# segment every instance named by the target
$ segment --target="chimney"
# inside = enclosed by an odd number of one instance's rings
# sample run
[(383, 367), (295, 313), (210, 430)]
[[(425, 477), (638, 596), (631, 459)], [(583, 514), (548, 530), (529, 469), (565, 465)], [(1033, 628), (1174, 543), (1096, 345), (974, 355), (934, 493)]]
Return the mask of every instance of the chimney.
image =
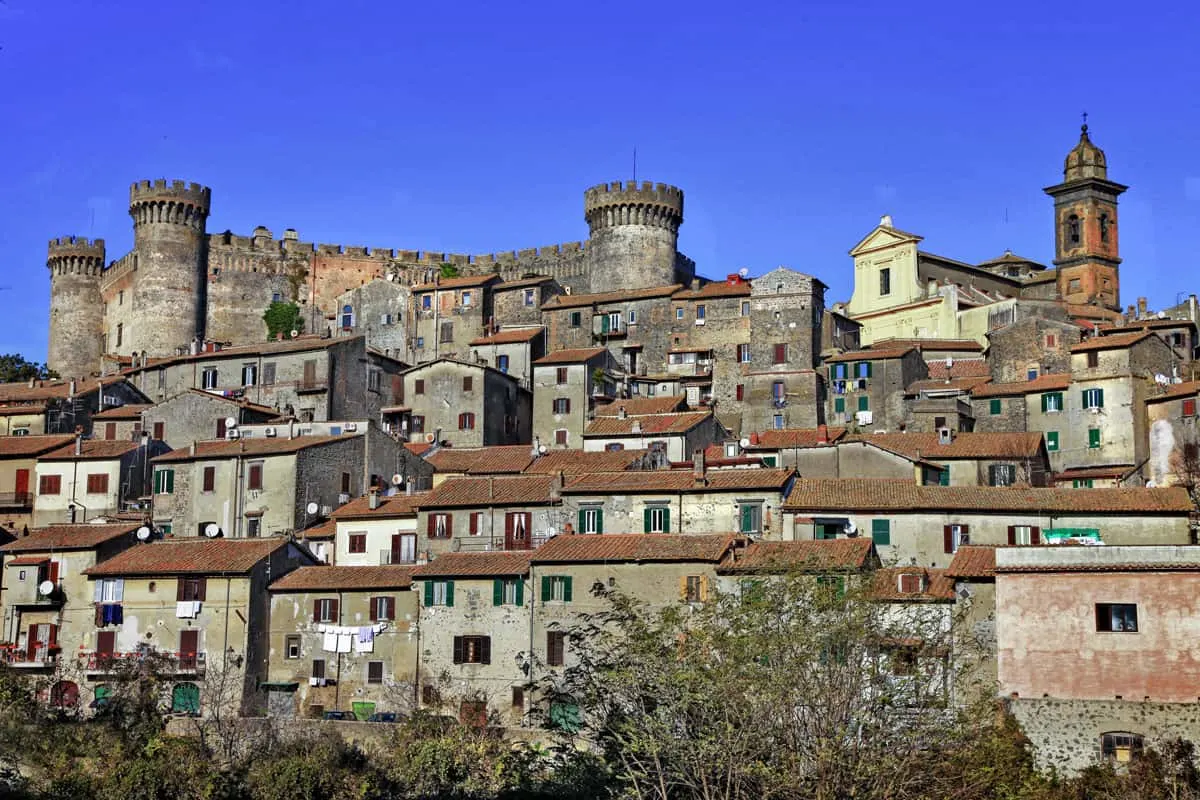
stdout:
[(36, 388), (37, 384), (37, 380), (36, 377), (31, 377), (29, 383), (29, 388), (31, 389)]
[(75, 397), (77, 390), (77, 384), (76, 379), (72, 378), (69, 383), (68, 399), (72, 399)]
[(560, 469), (554, 473), (550, 493), (551, 500), (556, 502), (560, 500), (565, 483), (565, 476), (564, 471)]
[(192, 457), (196, 456), (197, 450), (197, 445), (195, 439), (190, 443), (189, 452)]
[(563, 527), (563, 535), (570, 535), (575, 533), (572, 522), (566, 522)]
[(820, 444), (828, 444), (829, 440), (827, 424), (819, 424), (817, 430), (817, 442)]
[(625, 406), (621, 405), (618, 409), (618, 418), (622, 420), (627, 419), (627, 412)]
[(693, 463), (694, 481), (696, 486), (704, 486), (706, 483), (706, 467), (704, 449), (698, 449), (694, 452), (693, 459)]
[(368, 497), (368, 508), (371, 510), (376, 510), (379, 506), (379, 498), (378, 489), (373, 487), (370, 491)]
[(640, 434), (642, 430), (640, 421), (635, 419), (631, 426), (631, 433)]
[(81, 432), (77, 431), (75, 436), (74, 451), (74, 455), (77, 457), (82, 455), (82, 444), (83, 438)]
[(1139, 318), (1144, 317), (1147, 313), (1147, 297), (1137, 297), (1137, 304), (1138, 314)]

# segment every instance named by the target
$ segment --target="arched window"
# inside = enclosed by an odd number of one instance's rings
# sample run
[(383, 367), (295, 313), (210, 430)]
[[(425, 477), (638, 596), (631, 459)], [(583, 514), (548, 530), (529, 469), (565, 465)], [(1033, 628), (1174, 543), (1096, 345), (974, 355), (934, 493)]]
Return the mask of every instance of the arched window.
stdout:
[(1143, 748), (1143, 737), (1138, 734), (1126, 732), (1110, 732), (1101, 734), (1101, 745), (1102, 757), (1107, 760), (1114, 761), (1118, 763), (1126, 763), (1141, 755)]
[(73, 708), (77, 705), (79, 697), (79, 690), (76, 683), (69, 681), (59, 681), (52, 686), (49, 699), (51, 707), (58, 709), (68, 709)]
[(1101, 214), (1099, 217), (1099, 226), (1101, 242), (1109, 242), (1109, 237), (1110, 221), (1107, 214)]
[(342, 317), (341, 321), (343, 329), (349, 329), (353, 327), (354, 321), (353, 307), (350, 305), (344, 305), (342, 309)]
[(1078, 215), (1072, 214), (1067, 218), (1067, 239), (1070, 244), (1080, 244), (1080, 221)]
[(173, 688), (171, 709), (172, 713), (182, 713), (197, 716), (200, 712), (200, 689), (195, 683), (179, 683)]

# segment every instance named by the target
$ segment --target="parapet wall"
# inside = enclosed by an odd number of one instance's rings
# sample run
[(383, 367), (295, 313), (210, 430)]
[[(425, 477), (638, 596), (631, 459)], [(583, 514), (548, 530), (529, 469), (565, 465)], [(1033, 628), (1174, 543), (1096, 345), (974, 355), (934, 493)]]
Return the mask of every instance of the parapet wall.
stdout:
[(66, 236), (49, 240), (47, 264), (53, 275), (76, 274), (96, 277), (100, 276), (104, 267), (105, 253), (105, 243), (103, 239), (90, 240), (83, 237)]
[(206, 216), (211, 206), (211, 188), (197, 183), (174, 180), (169, 183), (164, 179), (158, 179), (153, 181), (145, 180), (131, 184), (130, 191), (130, 207), (147, 202), (168, 201), (186, 203), (203, 210)]

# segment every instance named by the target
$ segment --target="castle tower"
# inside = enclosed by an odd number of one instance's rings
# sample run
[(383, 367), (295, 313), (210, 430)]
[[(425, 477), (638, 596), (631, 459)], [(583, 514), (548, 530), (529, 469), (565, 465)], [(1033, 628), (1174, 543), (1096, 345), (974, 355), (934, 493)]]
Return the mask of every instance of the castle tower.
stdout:
[(49, 240), (47, 265), (50, 271), (51, 286), (48, 367), (66, 378), (81, 378), (100, 372), (103, 340), (104, 306), (100, 290), (101, 275), (105, 264), (105, 244), (103, 239), (91, 240), (71, 236)]
[[(134, 221), (134, 252), (136, 256), (136, 275), (133, 285), (131, 313), (121, 335), (120, 353), (144, 352), (149, 356), (169, 356), (204, 335), (207, 248), (206, 221), (210, 207), (211, 189), (195, 183), (158, 180), (137, 182), (131, 186), (129, 212)], [(109, 349), (116, 352), (114, 333), (109, 331)]]
[(1044, 189), (1054, 199), (1056, 240), (1054, 263), (1057, 269), (1057, 288), (1060, 297), (1070, 303), (1094, 305), (1120, 312), (1118, 269), (1120, 263), (1118, 243), (1117, 199), (1128, 187), (1108, 180), (1105, 154), (1089, 139), (1088, 126), (1084, 123), (1078, 144), (1068, 153), (1065, 162), (1063, 183)]
[(603, 292), (666, 285), (676, 282), (691, 282), (690, 263), (677, 254), (678, 230), (683, 221), (683, 190), (661, 183), (614, 182), (593, 187), (585, 191), (585, 218), (591, 232), (587, 247), (591, 292)]

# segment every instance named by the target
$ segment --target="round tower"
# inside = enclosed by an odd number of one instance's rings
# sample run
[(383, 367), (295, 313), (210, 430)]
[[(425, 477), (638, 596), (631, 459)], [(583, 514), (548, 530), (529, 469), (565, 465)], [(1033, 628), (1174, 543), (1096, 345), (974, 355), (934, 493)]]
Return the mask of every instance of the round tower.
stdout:
[(639, 185), (632, 181), (624, 184), (617, 182), (595, 186), (585, 191), (585, 216), (590, 233), (587, 249), (591, 292), (604, 292), (691, 282), (692, 276), (687, 268), (690, 263), (677, 253), (678, 230), (683, 221), (683, 190), (661, 183), (644, 182)]
[(169, 182), (161, 180), (142, 181), (131, 186), (129, 212), (134, 221), (134, 251), (136, 255), (136, 275), (133, 286), (131, 320), (123, 332), (120, 352), (144, 352), (149, 356), (169, 356), (204, 335), (207, 245), (206, 220), (210, 210), (211, 190), (207, 187), (177, 180)]
[(51, 286), (48, 367), (64, 378), (83, 378), (100, 371), (101, 367), (104, 309), (100, 288), (101, 276), (105, 262), (105, 244), (103, 239), (90, 240), (71, 236), (49, 240), (47, 266), (50, 271)]

